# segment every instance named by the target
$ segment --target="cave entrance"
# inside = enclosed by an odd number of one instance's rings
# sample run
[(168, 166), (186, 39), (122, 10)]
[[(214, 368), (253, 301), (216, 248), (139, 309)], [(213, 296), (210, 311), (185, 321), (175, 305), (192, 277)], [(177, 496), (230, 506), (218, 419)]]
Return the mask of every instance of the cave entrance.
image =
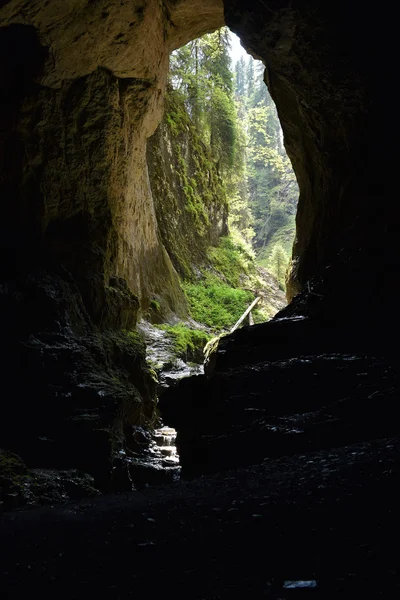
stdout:
[[(366, 167), (382, 158), (369, 159), (370, 134), (367, 125), (369, 102), (365, 74), (370, 70), (368, 28), (359, 26), (359, 15), (351, 20), (324, 4), (311, 12), (275, 3), (224, 2), (220, 0), (115, 3), (113, 11), (105, 11), (102, 2), (77, 2), (77, 10), (48, 9), (48, 3), (38, 1), (22, 15), (15, 0), (0, 6), (2, 46), (5, 57), (1, 87), (2, 114), (0, 186), (4, 200), (3, 230), (4, 259), (1, 287), (4, 346), (9, 350), (2, 365), (4, 380), (21, 403), (4, 402), (2, 437), (34, 465), (70, 465), (95, 473), (108, 473), (110, 451), (119, 446), (123, 427), (151, 421), (155, 412), (155, 384), (134, 330), (138, 318), (149, 313), (151, 323), (168, 323), (173, 343), (188, 359), (207, 329), (183, 327), (172, 320), (171, 314), (188, 320), (187, 304), (179, 282), (197, 310), (191, 317), (208, 327), (229, 330), (259, 289), (250, 282), (254, 249), (258, 260), (273, 241), (272, 222), (282, 214), (281, 190), (273, 186), (267, 214), (256, 191), (263, 188), (269, 169), (278, 169), (283, 140), (273, 127), (272, 104), (251, 104), (247, 91), (262, 91), (260, 67), (239, 63), (233, 74), (226, 55), (202, 39), (191, 42), (194, 54), (184, 56), (186, 42), (207, 31), (213, 31), (226, 21), (256, 54), (268, 58), (268, 83), (279, 108), (286, 140), (303, 191), (297, 220), (296, 265), (291, 278), (291, 296), (299, 291), (338, 248), (366, 248), (352, 263), (344, 252), (310, 301), (312, 316), (344, 314), (348, 323), (354, 315), (382, 314), (381, 287), (388, 288), (395, 264), (386, 251), (386, 228), (367, 257), (371, 236), (366, 223), (396, 224), (397, 204), (381, 202), (382, 169)], [(154, 133), (160, 120), (169, 53), (180, 45), (184, 60), (194, 60), (194, 69), (181, 69), (167, 97), (165, 118), (159, 131)], [(238, 125), (248, 119), (242, 109), (251, 105), (254, 146), (246, 147), (249, 125), (240, 133)], [(182, 98), (186, 112), (178, 105), (180, 80), (190, 93)], [(216, 86), (204, 72), (203, 66), (219, 71)], [(327, 301), (316, 312), (314, 300), (326, 292)], [(226, 30), (219, 30), (214, 36), (222, 47)], [(167, 178), (158, 177), (160, 164), (169, 169)], [(147, 139), (159, 135), (147, 145), (154, 162), (146, 161)], [(227, 235), (235, 225), (242, 242)], [(276, 161), (266, 165), (272, 148)], [(384, 264), (391, 266), (385, 277), (381, 272)], [(381, 153), (380, 133), (374, 146)], [(370, 272), (380, 274), (370, 285)], [(351, 303), (341, 291), (347, 287)], [(192, 71), (203, 79), (196, 84)], [(32, 391), (40, 401), (31, 403)]]
[[(229, 235), (235, 240), (240, 240), (254, 256), (257, 266), (267, 270), (275, 276), (281, 289), (285, 290), (285, 275), (291, 254), (295, 233), (295, 220), (299, 191), (293, 168), (285, 150), (282, 130), (276, 108), (264, 80), (264, 64), (247, 53), (241, 45), (239, 38), (227, 28), (223, 27), (214, 33), (198, 38), (172, 53), (170, 61), (170, 90), (182, 97), (186, 110), (199, 134), (200, 141), (209, 149), (210, 158), (215, 162), (223, 189), (227, 196)], [(168, 118), (173, 122), (175, 114), (170, 114)]]
[[(298, 190), (296, 179), (284, 147), (282, 130), (274, 103), (264, 82), (264, 65), (246, 53), (237, 37), (225, 26), (214, 32), (193, 40), (171, 53), (164, 116), (160, 125), (148, 142), (147, 162), (156, 215), (162, 242), (180, 279), (189, 309), (190, 321), (184, 316), (179, 324), (163, 311), (163, 297), (154, 295), (144, 319), (153, 325), (160, 326), (172, 337), (177, 356), (186, 362), (197, 362), (207, 339), (230, 332), (237, 322), (245, 325), (267, 321), (286, 305), (285, 290), (285, 277), (294, 237)], [(143, 328), (150, 347), (159, 333), (149, 331), (146, 323)], [(258, 297), (259, 302), (242, 322), (241, 317)]]
[(264, 65), (246, 53), (235, 35), (226, 26), (196, 39), (172, 52), (164, 115), (160, 125), (148, 141), (147, 156), (150, 183), (161, 240), (178, 275), (189, 310), (181, 315), (171, 314), (164, 310), (162, 294), (154, 294), (139, 326), (148, 346), (148, 358), (164, 383), (199, 372), (204, 359), (203, 350), (207, 343), (239, 326), (265, 322), (286, 306), (285, 277), (294, 236), (298, 191), (296, 179), (284, 148), (282, 131), (275, 106), (264, 82)]
[[(275, 105), (264, 82), (264, 64), (246, 53), (237, 37), (226, 27), (192, 41), (171, 53), (169, 79), (163, 120), (148, 144), (149, 177), (162, 241), (180, 278), (191, 316), (178, 322), (162, 312), (161, 298), (154, 297), (147, 314), (138, 326), (147, 343), (147, 357), (159, 377), (159, 396), (185, 376), (203, 373), (203, 362), (215, 348), (219, 335), (231, 332), (237, 327), (266, 321), (285, 305), (285, 275), (293, 243), (298, 195), (297, 182), (283, 143), (283, 135)], [(169, 461), (172, 445), (164, 446), (165, 434), (159, 429), (154, 436)]]

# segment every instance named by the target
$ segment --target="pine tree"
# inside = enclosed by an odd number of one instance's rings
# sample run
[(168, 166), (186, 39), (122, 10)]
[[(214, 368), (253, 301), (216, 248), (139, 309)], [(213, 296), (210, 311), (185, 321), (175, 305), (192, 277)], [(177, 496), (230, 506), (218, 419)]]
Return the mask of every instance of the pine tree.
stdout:
[(273, 248), (270, 258), (269, 263), (270, 268), (276, 277), (281, 286), (284, 287), (285, 281), (285, 276), (289, 260), (287, 255), (281, 245), (276, 244)]
[(229, 51), (230, 47), (229, 29), (223, 28), (212, 34), (208, 34), (180, 49), (172, 54), (170, 66), (171, 74), (171, 82), (174, 88), (180, 90), (185, 98), (188, 111), (194, 121), (203, 134), (205, 142), (210, 148), (220, 175), (224, 172), (228, 173), (233, 166), (235, 158), (235, 146), (237, 123), (237, 116), (233, 93), (233, 76)]
[(235, 68), (235, 90), (237, 98), (242, 98), (245, 96), (246, 82), (246, 67), (245, 60), (242, 55), (236, 63)]
[(246, 94), (248, 101), (250, 104), (254, 101), (252, 99), (253, 97), (255, 80), (254, 79), (254, 60), (249, 56), (247, 64), (246, 73)]

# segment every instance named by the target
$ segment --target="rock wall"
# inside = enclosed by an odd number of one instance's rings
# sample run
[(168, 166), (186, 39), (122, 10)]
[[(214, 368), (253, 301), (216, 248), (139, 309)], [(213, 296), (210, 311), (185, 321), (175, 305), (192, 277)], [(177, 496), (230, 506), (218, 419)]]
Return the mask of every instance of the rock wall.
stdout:
[[(63, 239), (81, 237), (85, 244), (92, 241), (97, 255), (96, 274), (106, 282), (110, 274), (124, 278), (132, 292), (138, 295), (144, 308), (154, 293), (165, 292), (170, 299), (170, 309), (177, 312), (185, 310), (173, 268), (161, 243), (153, 206), (146, 165), (146, 141), (161, 120), (170, 49), (187, 36), (201, 34), (223, 23), (222, 6), (219, 2), (204, 2), (201, 10), (187, 9), (184, 2), (172, 3), (171, 8), (157, 1), (122, 3), (76, 1), (67, 5), (63, 2), (7, 2), (0, 10), (0, 45), (10, 58), (3, 68), (2, 81), (3, 92), (11, 115), (5, 115), (2, 149), (6, 158), (1, 182), (9, 180), (13, 197), (13, 215), (8, 215), (6, 228), (11, 239), (8, 246), (15, 247), (15, 230), (11, 234), (10, 228), (21, 230), (21, 218), (27, 222), (27, 230), (21, 237), (57, 237), (61, 226)], [(86, 222), (79, 233), (71, 219)], [(14, 105), (20, 105), (20, 111), (12, 107), (10, 95)]]
[(275, 456), (300, 455), (315, 448), (342, 446), (355, 440), (375, 439), (397, 434), (398, 350), (389, 338), (398, 339), (398, 320), (393, 317), (393, 300), (397, 295), (397, 274), (400, 267), (396, 243), (400, 220), (397, 196), (392, 194), (391, 176), (384, 165), (390, 146), (390, 127), (385, 126), (386, 101), (381, 86), (382, 67), (391, 61), (387, 20), (383, 10), (368, 11), (361, 2), (259, 1), (232, 0), (225, 3), (226, 23), (241, 37), (243, 44), (266, 63), (265, 79), (276, 102), (284, 133), (286, 148), (294, 166), (300, 188), (297, 227), (289, 285), (290, 304), (269, 322), (238, 331), (222, 339), (206, 377), (183, 381), (173, 394), (162, 396), (161, 407), (166, 423), (178, 429), (177, 445), (184, 471), (190, 476), (264, 462)]
[[(266, 67), (265, 80), (275, 101), (284, 132), (285, 145), (294, 167), (300, 185), (300, 196), (297, 218), (297, 232), (288, 289), (290, 299), (301, 290), (311, 277), (322, 273), (327, 264), (336, 262), (339, 251), (345, 248), (351, 252), (366, 248), (374, 261), (373, 269), (380, 268), (373, 258), (378, 252), (386, 267), (392, 272), (388, 259), (394, 247), (392, 239), (390, 252), (382, 250), (389, 240), (382, 237), (385, 227), (394, 232), (394, 222), (399, 223), (398, 207), (393, 204), (385, 186), (380, 185), (384, 178), (381, 148), (387, 145), (387, 134), (381, 120), (385, 110), (379, 84), (380, 63), (385, 62), (387, 41), (380, 12), (372, 14), (359, 2), (290, 2), (280, 1), (247, 3), (243, 0), (234, 0), (225, 3), (226, 22), (241, 38), (245, 46), (264, 60)], [(331, 292), (336, 288), (335, 302), (342, 312), (346, 312), (346, 294), (340, 293), (340, 280), (332, 280), (329, 285)], [(360, 289), (364, 289), (372, 271), (366, 263), (362, 275), (358, 263), (357, 273)], [(354, 274), (343, 277), (347, 286)], [(345, 263), (339, 259), (343, 273)], [(384, 197), (385, 211), (380, 208)], [(373, 46), (370, 36), (374, 31)]]
[(149, 140), (147, 157), (154, 204), (162, 241), (175, 268), (182, 277), (191, 278), (198, 273), (199, 268), (208, 262), (207, 251), (210, 245), (217, 245), (220, 237), (228, 233), (227, 221), (228, 205), (225, 190), (218, 174), (216, 166), (188, 115), (182, 99), (179, 94), (170, 89), (166, 98), (164, 118), (156, 132)]
[[(166, 310), (186, 315), (186, 307), (175, 270), (162, 243), (151, 194), (146, 159), (146, 142), (161, 120), (169, 54), (175, 35), (188, 36), (192, 26), (201, 33), (222, 23), (222, 4), (213, 2), (190, 15), (179, 2), (170, 7), (155, 0), (146, 2), (26, 1), (11, 0), (0, 4), (0, 50), (3, 58), (0, 69), (0, 194), (2, 199), (0, 293), (4, 356), (0, 366), (4, 392), (1, 407), (0, 445), (20, 454), (29, 467), (81, 468), (95, 476), (96, 484), (107, 489), (119, 475), (111, 458), (128, 443), (132, 424), (151, 425), (156, 416), (155, 383), (144, 359), (144, 345), (130, 332), (135, 326), (139, 311), (145, 311), (154, 295), (166, 298)], [(172, 8), (178, 10), (174, 24)]]

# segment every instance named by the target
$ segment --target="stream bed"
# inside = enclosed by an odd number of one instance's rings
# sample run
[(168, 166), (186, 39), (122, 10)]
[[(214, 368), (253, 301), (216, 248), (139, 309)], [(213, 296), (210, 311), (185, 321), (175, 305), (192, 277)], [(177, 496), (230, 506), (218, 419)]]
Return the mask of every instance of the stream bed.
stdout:
[[(176, 444), (176, 430), (160, 423), (159, 427), (152, 432), (139, 427), (135, 428), (134, 437), (136, 451), (129, 451), (129, 455), (124, 449), (120, 453), (128, 464), (133, 487), (140, 487), (173, 482), (179, 479), (181, 469)], [(146, 342), (146, 357), (152, 368), (156, 371), (159, 381), (158, 396), (184, 378), (204, 373), (203, 364), (188, 363), (176, 355), (172, 341), (166, 332), (145, 321), (141, 321), (138, 325), (137, 329)]]
[(137, 327), (138, 332), (142, 335), (146, 343), (146, 356), (147, 360), (158, 375), (159, 379), (159, 393), (173, 385), (183, 378), (204, 373), (204, 369), (203, 364), (199, 364), (188, 362), (177, 356), (171, 339), (168, 335), (166, 331), (162, 330), (146, 321), (141, 321)]

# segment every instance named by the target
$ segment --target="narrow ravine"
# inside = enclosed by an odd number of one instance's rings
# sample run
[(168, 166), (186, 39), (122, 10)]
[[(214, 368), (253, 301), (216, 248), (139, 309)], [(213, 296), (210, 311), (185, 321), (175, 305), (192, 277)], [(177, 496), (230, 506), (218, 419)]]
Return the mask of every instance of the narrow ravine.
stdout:
[[(174, 482), (179, 479), (181, 469), (176, 444), (177, 433), (175, 429), (164, 426), (160, 418), (158, 427), (153, 431), (148, 431), (141, 427), (136, 427), (134, 432), (135, 450), (121, 450), (120, 455), (128, 466), (133, 488)], [(158, 390), (159, 397), (167, 389), (175, 385), (184, 378), (204, 373), (203, 364), (192, 363), (186, 362), (176, 354), (173, 342), (167, 332), (153, 325), (143, 319), (136, 328), (146, 342), (146, 359), (156, 373), (159, 381)]]

